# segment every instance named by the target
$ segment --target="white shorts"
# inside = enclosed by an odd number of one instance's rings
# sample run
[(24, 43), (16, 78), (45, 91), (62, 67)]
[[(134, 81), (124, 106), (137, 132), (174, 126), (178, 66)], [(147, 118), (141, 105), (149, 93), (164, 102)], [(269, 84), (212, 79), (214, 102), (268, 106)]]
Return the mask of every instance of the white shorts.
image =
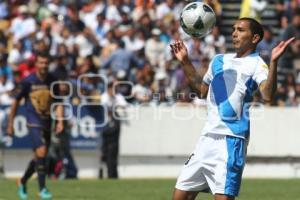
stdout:
[(224, 194), (230, 196), (238, 196), (240, 187), (242, 174), (245, 162), (246, 150), (247, 145), (244, 139), (232, 136), (213, 134), (208, 134), (200, 137), (194, 152), (191, 155), (185, 164), (178, 179), (175, 187), (180, 190), (189, 191), (210, 192), (213, 194)]

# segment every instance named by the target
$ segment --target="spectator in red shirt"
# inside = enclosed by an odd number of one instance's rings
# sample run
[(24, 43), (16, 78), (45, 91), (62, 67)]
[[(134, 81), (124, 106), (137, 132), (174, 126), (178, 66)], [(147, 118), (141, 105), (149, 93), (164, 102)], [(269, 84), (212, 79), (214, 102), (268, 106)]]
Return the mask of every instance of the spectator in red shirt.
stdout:
[(25, 57), (27, 57), (25, 61), (19, 64), (18, 70), (20, 78), (22, 79), (26, 77), (32, 73), (36, 71), (35, 64), (34, 66), (35, 60), (35, 56), (32, 54), (29, 55)]

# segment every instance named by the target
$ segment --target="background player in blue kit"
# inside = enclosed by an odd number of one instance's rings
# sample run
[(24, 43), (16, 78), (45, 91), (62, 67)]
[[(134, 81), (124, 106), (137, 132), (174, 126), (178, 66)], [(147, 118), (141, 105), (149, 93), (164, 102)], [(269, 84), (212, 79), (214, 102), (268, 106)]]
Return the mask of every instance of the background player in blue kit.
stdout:
[[(46, 177), (46, 157), (48, 148), (50, 143), (51, 133), (51, 122), (52, 124), (50, 109), (51, 105), (55, 100), (51, 91), (51, 85), (56, 80), (48, 73), (49, 55), (41, 52), (36, 55), (36, 63), (35, 61), (36, 72), (31, 74), (22, 81), (21, 88), (16, 97), (12, 105), (7, 131), (9, 135), (13, 135), (13, 121), (17, 111), (21, 99), (25, 98), (25, 103), (27, 124), (33, 147), (34, 153), (34, 157), (30, 162), (22, 178), (18, 182), (18, 194), (21, 199), (27, 199), (26, 183), (36, 170), (40, 189), (39, 196), (43, 199), (51, 199), (52, 195), (48, 190), (45, 183)], [(58, 133), (62, 132), (63, 128), (63, 121), (61, 120), (63, 115), (63, 110), (62, 106), (57, 106), (56, 113), (57, 119), (55, 132)], [(59, 92), (55, 86), (53, 91), (57, 96)]]
[(245, 162), (246, 150), (250, 132), (249, 112), (248, 111), (253, 92), (259, 88), (264, 101), (270, 102), (274, 96), (277, 86), (277, 61), (287, 47), (295, 38), (290, 38), (289, 40), (280, 42), (277, 46), (273, 48), (269, 67), (264, 62), (255, 50), (257, 45), (263, 38), (263, 28), (256, 20), (249, 18), (241, 18), (234, 24), (232, 33), (233, 45), (236, 53), (217, 55), (213, 58), (206, 73), (203, 78), (199, 76), (190, 61), (187, 50), (181, 39), (170, 45), (175, 56), (181, 63), (189, 83), (201, 98), (207, 97), (207, 106), (208, 112), (207, 121), (194, 151), (189, 159), (185, 164), (177, 181), (173, 196), (173, 200), (190, 200), (195, 199), (198, 193), (202, 191), (209, 191), (213, 193), (216, 200), (233, 200), (238, 195), (240, 187), (242, 174)]

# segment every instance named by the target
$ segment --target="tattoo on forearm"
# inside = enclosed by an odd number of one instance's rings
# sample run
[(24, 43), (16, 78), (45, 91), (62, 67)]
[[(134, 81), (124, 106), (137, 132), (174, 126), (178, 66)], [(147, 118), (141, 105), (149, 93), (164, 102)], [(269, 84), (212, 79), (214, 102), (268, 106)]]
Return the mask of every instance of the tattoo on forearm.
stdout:
[(198, 75), (193, 76), (190, 80), (191, 80), (190, 83), (190, 85), (194, 91), (195, 92), (199, 95), (197, 96), (200, 96), (200, 86), (202, 82), (202, 78), (201, 76), (197, 74)]
[(198, 87), (201, 85), (202, 81), (202, 77), (198, 74), (194, 77), (194, 84)]
[(200, 90), (200, 86), (202, 82), (202, 76), (199, 75), (191, 64), (188, 64), (184, 65), (183, 63), (183, 69), (186, 76), (188, 78), (189, 84), (190, 85), (192, 90), (197, 93), (200, 98), (200, 96), (201, 91)]

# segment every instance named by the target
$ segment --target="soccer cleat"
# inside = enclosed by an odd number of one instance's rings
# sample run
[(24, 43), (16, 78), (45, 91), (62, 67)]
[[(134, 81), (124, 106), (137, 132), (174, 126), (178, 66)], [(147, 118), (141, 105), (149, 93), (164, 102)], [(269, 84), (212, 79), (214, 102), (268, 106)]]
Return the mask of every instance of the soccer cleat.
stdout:
[(52, 195), (48, 190), (47, 188), (43, 188), (39, 193), (39, 197), (43, 200), (45, 200), (52, 199)]
[(17, 181), (18, 189), (18, 195), (21, 200), (27, 200), (28, 198), (27, 192), (26, 190), (26, 186), (22, 184), (20, 180)]

